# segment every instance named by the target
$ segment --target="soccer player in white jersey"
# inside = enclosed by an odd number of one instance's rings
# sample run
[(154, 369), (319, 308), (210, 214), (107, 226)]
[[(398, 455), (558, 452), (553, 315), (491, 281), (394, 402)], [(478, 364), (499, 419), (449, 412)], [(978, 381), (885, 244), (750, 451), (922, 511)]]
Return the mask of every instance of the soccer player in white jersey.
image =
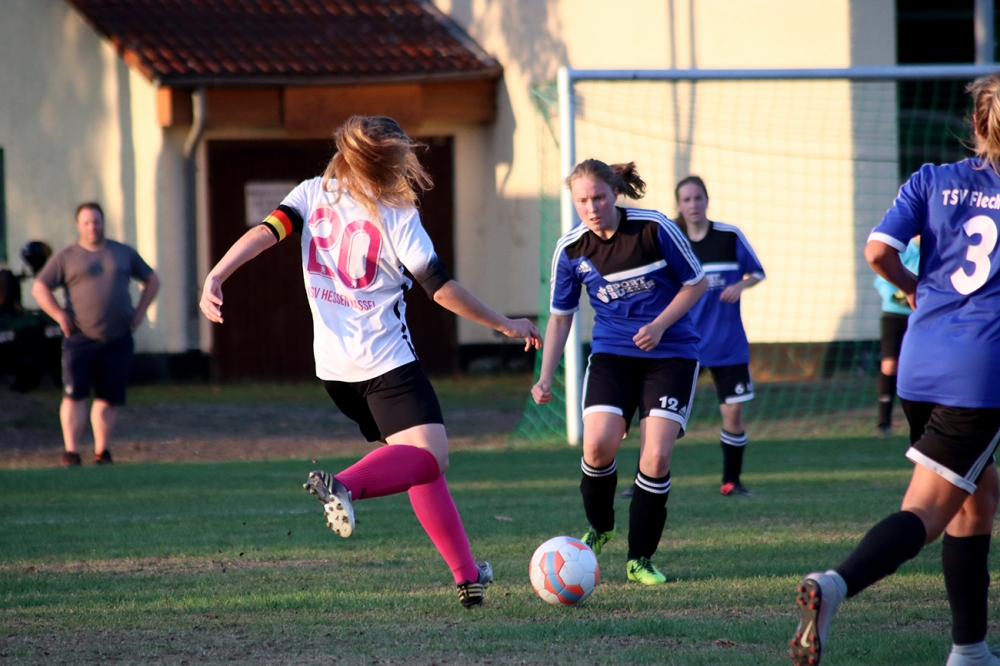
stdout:
[(706, 214), (709, 201), (706, 185), (700, 177), (692, 175), (681, 180), (674, 189), (679, 212), (677, 223), (685, 232), (706, 274), (709, 290), (692, 308), (690, 313), (701, 338), (699, 346), (699, 362), (710, 370), (716, 390), (723, 423), (720, 438), (723, 453), (722, 496), (753, 495), (740, 481), (747, 438), (743, 417), (743, 403), (753, 399), (754, 393), (749, 365), (750, 348), (741, 317), (740, 306), (742, 292), (764, 279), (764, 269), (743, 233), (736, 226), (709, 220)]
[(387, 443), (336, 475), (317, 470), (311, 473), (305, 487), (322, 501), (329, 526), (341, 537), (351, 537), (355, 526), (352, 502), (408, 491), (415, 514), (454, 574), (460, 603), (467, 608), (481, 604), (493, 575), (489, 563), (475, 563), (463, 525), (443, 477), (448, 465), (448, 443), (438, 400), (432, 386), (420, 368), (406, 324), (404, 293), (413, 284), (402, 272), (407, 268), (434, 301), (459, 315), (526, 342), (525, 349), (541, 346), (540, 332), (527, 319), (511, 320), (489, 308), (447, 275), (422, 224), (415, 204), (418, 190), (427, 190), (432, 182), (414, 154), (415, 145), (392, 118), (354, 116), (335, 132), (336, 152), (323, 175), (299, 184), (264, 222), (248, 231), (207, 275), (200, 308), (211, 321), (222, 324), (223, 283), (240, 266), (291, 234), (299, 234), (305, 286), (314, 323), (313, 343), (317, 374), (336, 405), (358, 424), (367, 441)]
[(615, 207), (618, 196), (639, 199), (646, 188), (633, 163), (611, 165), (590, 158), (576, 166), (567, 181), (581, 223), (560, 239), (553, 258), (550, 312), (540, 377), (531, 392), (538, 405), (551, 400), (551, 385), (584, 287), (595, 311), (592, 345), (583, 387), (583, 449), (581, 490), (585, 513), (590, 526), (582, 538), (597, 554), (616, 531), (614, 503), (617, 480), (616, 453), (637, 409), (640, 417), (641, 457), (629, 517), (627, 579), (649, 585), (662, 584), (667, 578), (651, 562), (665, 525), (672, 448), (686, 425), (698, 371), (697, 351), (698, 335), (687, 312), (706, 290), (705, 276), (685, 236), (672, 221), (658, 211)]
[[(817, 664), (825, 656), (830, 619), (840, 602), (890, 574), (944, 533), (942, 559), (945, 586), (952, 614), (952, 647), (946, 666), (1000, 666), (1000, 661), (986, 646), (989, 575), (988, 552), (1000, 488), (993, 455), (1000, 435), (1000, 250), (997, 245), (1000, 216), (1000, 72), (977, 80), (971, 86), (976, 157), (952, 164), (923, 166), (902, 186), (892, 207), (869, 237), (864, 256), (876, 272), (903, 291), (913, 309), (899, 359), (898, 393), (910, 427), (911, 446), (906, 456), (916, 464), (900, 510), (873, 527), (844, 561), (828, 572), (808, 574), (799, 586), (800, 624), (790, 644), (794, 665)], [(900, 258), (910, 238), (921, 235), (919, 277), (906, 269)]]

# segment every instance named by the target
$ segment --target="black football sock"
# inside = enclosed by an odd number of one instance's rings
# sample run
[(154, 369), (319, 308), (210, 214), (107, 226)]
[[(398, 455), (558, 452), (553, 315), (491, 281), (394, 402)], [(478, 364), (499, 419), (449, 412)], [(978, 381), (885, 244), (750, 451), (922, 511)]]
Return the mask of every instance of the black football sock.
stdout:
[(844, 580), (847, 586), (847, 597), (854, 596), (875, 582), (895, 572), (900, 565), (916, 556), (923, 547), (926, 539), (926, 530), (923, 523), (917, 515), (907, 511), (902, 511), (891, 515), (871, 528), (851, 554), (835, 569)]
[(977, 643), (985, 640), (987, 630), (989, 575), (988, 560), (991, 536), (989, 534), (965, 537), (956, 537), (946, 534), (942, 542), (942, 561), (945, 584), (952, 613), (952, 635), (954, 645), (965, 645)]
[(582, 477), (580, 487), (586, 516), (591, 526), (599, 532), (606, 532), (615, 528), (614, 510), (613, 506), (617, 481), (617, 473), (616, 460), (606, 467), (599, 468), (591, 467), (581, 459)]
[(670, 488), (670, 473), (660, 478), (651, 478), (640, 472), (637, 476), (635, 490), (630, 505), (628, 545), (628, 560), (652, 556), (656, 550), (663, 531), (667, 514), (666, 505)]
[(880, 373), (878, 383), (879, 417), (878, 426), (891, 426), (891, 414), (896, 393), (897, 379), (896, 375), (890, 376)]
[(721, 430), (720, 435), (721, 446), (723, 453), (723, 470), (722, 483), (739, 483), (742, 467), (744, 453), (747, 441), (747, 437), (745, 432), (737, 434), (730, 433), (725, 430)]

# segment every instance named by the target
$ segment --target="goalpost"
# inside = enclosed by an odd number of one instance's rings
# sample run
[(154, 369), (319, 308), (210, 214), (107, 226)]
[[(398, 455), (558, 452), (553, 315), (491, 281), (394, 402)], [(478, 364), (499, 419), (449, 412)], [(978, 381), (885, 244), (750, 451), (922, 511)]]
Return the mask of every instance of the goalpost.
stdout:
[[(860, 422), (875, 406), (874, 379), (878, 358), (879, 300), (861, 253), (867, 234), (889, 207), (901, 182), (922, 163), (952, 161), (965, 157), (966, 83), (1000, 66), (961, 65), (762, 70), (560, 70), (556, 82), (535, 87), (534, 96), (539, 113), (542, 167), (539, 324), (548, 319), (548, 267), (556, 239), (578, 223), (569, 192), (562, 184), (579, 159), (594, 157), (610, 163), (634, 160), (648, 185), (646, 198), (624, 204), (654, 208), (674, 218), (673, 184), (691, 172), (703, 176), (710, 191), (709, 218), (734, 224), (743, 229), (763, 263), (769, 279), (743, 294), (742, 308), (749, 339), (757, 398), (746, 406), (757, 435), (763, 431), (867, 432)], [(554, 407), (538, 408), (529, 400), (514, 438), (561, 438), (578, 445), (582, 432), (582, 377), (593, 314), (585, 304), (575, 316), (563, 358), (563, 382), (553, 387)], [(716, 398), (710, 388), (700, 389), (687, 431), (717, 416)]]

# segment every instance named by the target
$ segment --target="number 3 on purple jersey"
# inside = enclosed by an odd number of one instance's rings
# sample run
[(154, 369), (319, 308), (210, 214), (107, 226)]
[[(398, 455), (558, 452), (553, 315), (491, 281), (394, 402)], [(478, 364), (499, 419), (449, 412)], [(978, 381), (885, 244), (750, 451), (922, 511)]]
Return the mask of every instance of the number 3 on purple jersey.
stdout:
[(978, 215), (964, 223), (963, 228), (967, 236), (972, 237), (979, 234), (981, 238), (978, 243), (970, 244), (967, 250), (965, 260), (975, 266), (973, 273), (969, 275), (962, 266), (950, 275), (952, 285), (961, 295), (969, 295), (983, 286), (990, 277), (992, 265), (990, 255), (997, 245), (998, 232), (995, 222), (987, 215)]

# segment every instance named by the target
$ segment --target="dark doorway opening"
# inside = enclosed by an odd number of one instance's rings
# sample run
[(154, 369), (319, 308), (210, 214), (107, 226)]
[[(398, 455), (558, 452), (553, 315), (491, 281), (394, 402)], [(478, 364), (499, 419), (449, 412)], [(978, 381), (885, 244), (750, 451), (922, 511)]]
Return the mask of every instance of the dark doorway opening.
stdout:
[[(948, 79), (914, 81), (903, 81), (898, 84), (900, 180), (905, 180), (924, 163), (942, 163), (959, 161), (970, 154), (965, 144), (971, 137), (966, 122), (969, 112), (969, 100), (965, 90), (968, 81)], [(975, 61), (974, 0), (896, 0), (897, 64), (967, 64)], [(995, 20), (1000, 18), (994, 11)]]
[[(296, 237), (275, 246), (240, 269), (225, 284), (224, 324), (213, 328), (211, 375), (216, 382), (306, 380), (315, 376), (312, 347), (312, 322), (303, 285), (300, 246)], [(334, 150), (331, 140), (291, 140), (257, 141), (217, 140), (208, 142), (209, 238), (209, 257), (213, 266), (250, 225), (260, 221), (253, 214), (254, 192), (289, 190), (300, 181), (321, 174)], [(434, 137), (421, 140), (429, 147), (419, 157), (434, 178), (435, 186), (420, 202), (422, 218), (441, 260), (450, 271), (454, 271), (453, 144), (450, 137)], [(418, 355), (428, 372), (451, 372), (458, 366), (456, 321), (453, 314), (432, 303), (417, 286), (407, 294), (407, 319)], [(284, 194), (277, 194), (264, 215), (279, 203)], [(248, 205), (253, 219), (248, 219)]]

